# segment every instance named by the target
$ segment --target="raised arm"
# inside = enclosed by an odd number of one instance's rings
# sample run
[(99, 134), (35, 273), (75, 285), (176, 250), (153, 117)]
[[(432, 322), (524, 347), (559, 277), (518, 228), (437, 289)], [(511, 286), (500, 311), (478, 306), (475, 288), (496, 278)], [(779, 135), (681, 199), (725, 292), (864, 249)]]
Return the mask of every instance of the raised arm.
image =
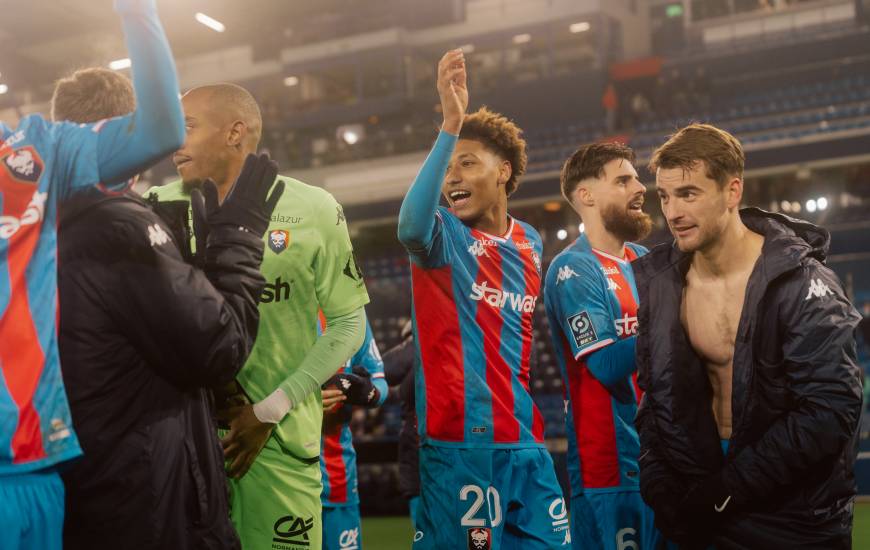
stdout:
[(125, 181), (180, 147), (185, 139), (183, 116), (179, 96), (179, 85), (171, 52), (164, 32), (158, 19), (154, 0), (115, 0), (115, 10), (120, 14), (132, 67), (133, 84), (137, 103), (136, 110), (130, 115), (108, 120), (99, 131), (97, 150), (100, 180), (106, 186)]
[(438, 65), (438, 88), (444, 120), (438, 137), (430, 153), (403, 201), (399, 215), (398, 238), (409, 251), (419, 251), (427, 249), (434, 236), (436, 226), (435, 216), (441, 189), (450, 159), (457, 140), (468, 104), (468, 94), (464, 56), (461, 50), (451, 50), (444, 55)]

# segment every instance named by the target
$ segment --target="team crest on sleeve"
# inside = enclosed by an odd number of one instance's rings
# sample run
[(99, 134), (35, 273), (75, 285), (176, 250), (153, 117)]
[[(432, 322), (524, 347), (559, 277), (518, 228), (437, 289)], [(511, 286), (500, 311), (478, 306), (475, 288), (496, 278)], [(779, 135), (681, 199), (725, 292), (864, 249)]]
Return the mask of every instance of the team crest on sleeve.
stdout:
[(570, 316), (567, 320), (577, 347), (581, 347), (598, 340), (597, 336), (589, 315), (586, 311), (582, 311), (574, 315)]
[(30, 183), (37, 183), (43, 171), (43, 163), (38, 154), (32, 146), (26, 146), (12, 151), (2, 159), (2, 163), (13, 179), (20, 181)]
[(273, 230), (269, 232), (268, 245), (269, 247), (274, 253), (279, 254), (285, 250), (290, 243), (290, 235), (288, 230)]
[(467, 530), (468, 538), (467, 548), (470, 550), (490, 550), (492, 547), (492, 542), (491, 529), (487, 528), (471, 528)]

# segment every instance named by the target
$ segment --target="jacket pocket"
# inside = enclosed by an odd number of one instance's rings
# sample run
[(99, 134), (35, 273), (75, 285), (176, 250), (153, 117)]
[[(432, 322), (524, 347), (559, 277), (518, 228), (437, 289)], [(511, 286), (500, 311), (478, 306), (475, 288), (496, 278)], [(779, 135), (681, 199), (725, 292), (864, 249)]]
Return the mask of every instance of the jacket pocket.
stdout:
[(188, 466), (188, 472), (190, 479), (190, 490), (187, 496), (187, 506), (192, 522), (196, 525), (201, 525), (208, 516), (208, 500), (205, 480), (199, 467), (198, 455), (191, 441), (185, 440), (185, 448)]

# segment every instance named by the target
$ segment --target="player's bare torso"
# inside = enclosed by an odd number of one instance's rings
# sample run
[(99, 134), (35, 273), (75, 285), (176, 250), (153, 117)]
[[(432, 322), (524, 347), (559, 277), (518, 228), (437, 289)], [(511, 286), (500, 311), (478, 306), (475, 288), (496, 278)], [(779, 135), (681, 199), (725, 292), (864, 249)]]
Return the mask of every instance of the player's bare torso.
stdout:
[(702, 275), (692, 266), (687, 273), (681, 308), (681, 321), (692, 346), (705, 365), (713, 393), (711, 406), (721, 439), (730, 439), (732, 430), (732, 412), (731, 408), (733, 361), (736, 333), (743, 308), (746, 287), (763, 243), (763, 238), (751, 238), (747, 245), (751, 248), (750, 261), (740, 262), (740, 267), (722, 276)]

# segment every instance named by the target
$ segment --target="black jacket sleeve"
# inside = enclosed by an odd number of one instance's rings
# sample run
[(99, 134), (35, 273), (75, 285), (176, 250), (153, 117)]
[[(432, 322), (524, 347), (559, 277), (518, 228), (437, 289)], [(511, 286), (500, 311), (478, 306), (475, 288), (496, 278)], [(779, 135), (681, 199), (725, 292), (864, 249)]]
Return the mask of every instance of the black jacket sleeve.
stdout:
[(777, 301), (780, 306), (779, 325), (785, 331), (783, 353), (786, 381), (783, 389), (793, 405), (790, 411), (771, 424), (761, 438), (729, 461), (723, 473), (725, 485), (739, 502), (769, 496), (779, 487), (790, 485), (821, 461), (838, 456), (856, 431), (859, 421), (862, 401), (861, 373), (856, 361), (855, 333), (860, 317), (845, 297), (839, 281), (832, 271), (812, 259), (800, 269), (796, 270), (781, 283)]
[(412, 338), (407, 338), (403, 342), (384, 353), (383, 358), (385, 377), (388, 385), (393, 386), (400, 384), (405, 378), (408, 372), (413, 368), (414, 358), (414, 347)]
[(254, 235), (232, 229), (215, 229), (210, 236), (203, 271), (184, 262), (170, 231), (158, 216), (143, 207), (141, 215), (122, 218), (114, 214), (107, 230), (116, 253), (112, 262), (96, 262), (96, 268), (106, 270), (105, 277), (114, 282), (109, 289), (113, 299), (104, 301), (113, 320), (158, 374), (180, 387), (211, 386), (230, 381), (243, 365), (253, 345), (259, 320), (257, 300), (265, 282), (259, 270), (263, 252), (263, 241)]

